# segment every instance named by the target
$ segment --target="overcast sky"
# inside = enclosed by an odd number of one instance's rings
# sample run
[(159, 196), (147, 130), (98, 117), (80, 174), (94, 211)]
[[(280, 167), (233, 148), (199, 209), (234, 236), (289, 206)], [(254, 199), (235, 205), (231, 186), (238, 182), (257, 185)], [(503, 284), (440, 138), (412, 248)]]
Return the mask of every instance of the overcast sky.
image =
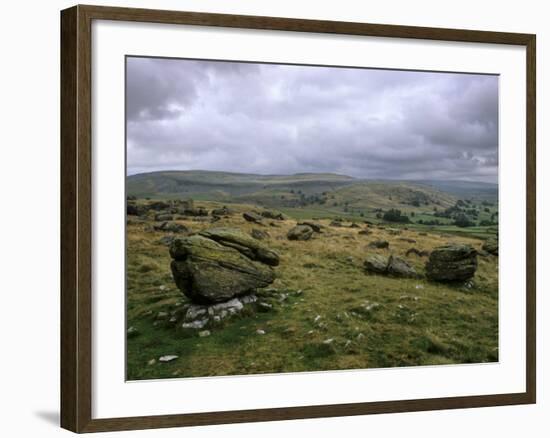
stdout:
[(127, 174), (165, 170), (189, 170), (194, 169), (269, 174), (289, 174), (303, 172), (330, 172), (365, 178), (404, 179), (450, 179), (497, 182), (498, 154), (498, 77), (485, 75), (417, 72), (162, 59), (144, 58), (127, 58)]

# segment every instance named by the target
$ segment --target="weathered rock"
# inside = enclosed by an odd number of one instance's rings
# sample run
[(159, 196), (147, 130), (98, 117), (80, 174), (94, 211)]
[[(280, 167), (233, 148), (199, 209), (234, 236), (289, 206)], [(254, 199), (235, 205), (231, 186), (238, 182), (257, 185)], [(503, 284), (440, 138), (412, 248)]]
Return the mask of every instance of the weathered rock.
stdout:
[(184, 216), (199, 217), (209, 216), (208, 215), (208, 210), (202, 207), (195, 207), (191, 208), (186, 207), (178, 209), (178, 213)]
[(407, 250), (405, 254), (407, 256), (411, 256), (409, 255), (414, 254), (418, 256), (419, 257), (429, 256), (430, 252), (426, 250), (418, 250), (417, 248), (413, 247), (408, 250)]
[(220, 227), (218, 228), (211, 228), (198, 233), (201, 235), (217, 242), (225, 246), (235, 249), (250, 259), (259, 261), (272, 266), (276, 266), (280, 263), (278, 254), (252, 237), (244, 233), (237, 229), (231, 228)]
[(167, 355), (159, 357), (159, 362), (169, 362), (178, 358), (178, 356), (176, 355)]
[(215, 209), (213, 209), (211, 213), (212, 213), (213, 216), (227, 216), (232, 214), (234, 212), (225, 206), (223, 206), (223, 207)]
[(159, 231), (175, 233), (188, 233), (190, 232), (188, 228), (181, 224), (179, 224), (175, 222), (170, 222), (166, 221), (159, 224), (155, 224), (153, 227), (155, 231)]
[(377, 240), (370, 242), (368, 246), (372, 248), (384, 249), (389, 247), (389, 242), (384, 240)]
[(252, 237), (258, 240), (264, 240), (269, 238), (270, 237), (269, 232), (258, 229), (252, 229), (251, 234)]
[(305, 225), (297, 225), (290, 230), (287, 234), (287, 239), (292, 240), (305, 241), (310, 239), (313, 233), (313, 229), (309, 226)]
[(468, 245), (451, 244), (438, 247), (431, 252), (430, 257), (426, 265), (426, 274), (429, 279), (436, 281), (448, 282), (459, 281), (464, 281), (473, 277), (477, 268), (477, 253), (475, 249)]
[(389, 234), (394, 235), (399, 235), (401, 234), (401, 230), (399, 229), (392, 228), (388, 228), (387, 231)]
[(155, 217), (155, 221), (169, 221), (173, 220), (173, 215), (171, 214), (167, 214), (161, 213), (163, 214), (156, 214)]
[(247, 221), (255, 223), (262, 224), (262, 216), (254, 212), (247, 212), (243, 213), (243, 218)]
[(388, 275), (404, 278), (414, 278), (418, 277), (417, 271), (404, 260), (398, 257), (391, 255), (388, 261), (387, 270)]
[(181, 239), (175, 239), (170, 248), (170, 254), (172, 258), (171, 269), (176, 284), (183, 293), (192, 300), (198, 303), (215, 303), (227, 301), (237, 296), (249, 293), (256, 289), (265, 287), (272, 283), (275, 278), (273, 270), (264, 264), (250, 259), (237, 250), (200, 235), (195, 235)]
[(372, 254), (367, 257), (364, 263), (364, 267), (367, 272), (371, 273), (382, 274), (386, 273), (388, 262), (388, 258), (384, 256), (376, 254)]
[(270, 219), (283, 220), (285, 219), (284, 215), (282, 213), (268, 210), (265, 210), (260, 213), (262, 217)]
[(330, 222), (329, 226), (336, 227), (342, 227), (343, 225), (341, 221), (339, 220), (334, 220)]
[(311, 221), (303, 221), (297, 224), (298, 225), (303, 225), (308, 226), (313, 229), (314, 232), (318, 233), (322, 233), (323, 225), (322, 225), (319, 223)]
[(356, 223), (354, 222), (350, 224), (350, 228), (360, 228), (360, 226)]
[(358, 235), (368, 235), (372, 234), (372, 231), (368, 229), (363, 229), (358, 232)]
[(490, 239), (486, 241), (485, 241), (481, 249), (493, 255), (498, 255), (498, 250), (499, 248), (498, 241), (494, 239)]

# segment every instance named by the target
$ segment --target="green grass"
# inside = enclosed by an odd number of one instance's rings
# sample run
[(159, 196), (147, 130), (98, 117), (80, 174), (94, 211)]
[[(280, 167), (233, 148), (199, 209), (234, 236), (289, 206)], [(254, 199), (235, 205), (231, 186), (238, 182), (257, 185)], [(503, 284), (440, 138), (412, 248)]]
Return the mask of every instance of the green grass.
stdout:
[[(327, 227), (326, 232), (307, 242), (288, 241), (285, 235), (296, 222), (291, 219), (279, 223), (279, 228), (265, 227), (272, 237), (265, 243), (280, 253), (281, 261), (273, 287), (285, 290), (303, 290), (303, 295), (290, 297), (273, 311), (262, 313), (248, 313), (224, 322), (223, 326), (211, 328), (211, 336), (201, 338), (194, 332), (176, 327), (165, 321), (155, 322), (158, 312), (171, 311), (176, 304), (186, 300), (172, 280), (169, 268), (170, 259), (167, 247), (157, 242), (164, 234), (146, 230), (150, 222), (128, 224), (127, 322), (140, 333), (128, 338), (127, 375), (129, 380), (159, 378), (269, 373), (487, 362), (498, 361), (498, 257), (479, 257), (479, 266), (472, 288), (428, 282), (424, 279), (399, 279), (364, 274), (362, 262), (370, 252), (403, 256), (408, 248), (429, 249), (449, 241), (469, 243), (479, 249), (484, 241), (477, 234), (483, 235), (488, 230), (471, 230), (467, 233), (448, 227), (407, 226), (397, 237), (385, 229), (371, 228), (372, 236), (358, 235), (359, 229)], [(244, 222), (239, 212), (249, 209), (250, 205), (233, 205), (238, 214), (222, 220), (215, 226), (234, 226), (247, 232), (259, 226)], [(328, 225), (331, 212), (308, 209), (292, 209), (283, 211), (292, 218), (327, 217), (322, 222)], [(371, 250), (367, 244), (376, 238), (390, 241), (390, 250)], [(426, 259), (412, 256), (406, 259), (422, 274)], [(195, 232), (210, 225), (189, 221), (181, 221)], [(158, 363), (158, 357), (169, 354), (179, 355), (178, 359), (168, 363)], [(208, 208), (218, 205), (212, 202), (196, 202)], [(416, 239), (415, 245), (402, 241), (400, 237)], [(257, 335), (257, 329), (265, 330), (265, 335)]]

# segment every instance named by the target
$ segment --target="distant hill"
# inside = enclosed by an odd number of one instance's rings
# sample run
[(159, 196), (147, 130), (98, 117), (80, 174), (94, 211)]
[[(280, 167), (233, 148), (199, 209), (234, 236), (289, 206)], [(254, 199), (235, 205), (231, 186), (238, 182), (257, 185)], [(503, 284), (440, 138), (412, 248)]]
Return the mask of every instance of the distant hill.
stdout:
[(387, 181), (364, 180), (342, 175), (327, 173), (305, 173), (290, 175), (263, 175), (195, 170), (191, 171), (163, 171), (127, 176), (127, 194), (143, 198), (189, 198), (230, 203), (246, 203), (277, 208), (312, 207), (326, 208), (353, 212), (367, 209), (406, 208), (410, 211), (428, 211), (450, 207), (460, 198), (471, 198), (496, 200), (498, 195), (497, 186), (493, 184), (457, 181)]

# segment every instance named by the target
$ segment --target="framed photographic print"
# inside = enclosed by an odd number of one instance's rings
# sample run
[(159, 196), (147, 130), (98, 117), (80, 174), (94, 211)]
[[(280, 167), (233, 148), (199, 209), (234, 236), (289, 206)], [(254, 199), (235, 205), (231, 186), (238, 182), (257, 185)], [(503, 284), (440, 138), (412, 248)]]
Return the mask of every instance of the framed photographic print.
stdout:
[(61, 291), (61, 422), (75, 433), (535, 403), (535, 36), (527, 34), (88, 6), (76, 6), (61, 12), (61, 217), (62, 286)]

